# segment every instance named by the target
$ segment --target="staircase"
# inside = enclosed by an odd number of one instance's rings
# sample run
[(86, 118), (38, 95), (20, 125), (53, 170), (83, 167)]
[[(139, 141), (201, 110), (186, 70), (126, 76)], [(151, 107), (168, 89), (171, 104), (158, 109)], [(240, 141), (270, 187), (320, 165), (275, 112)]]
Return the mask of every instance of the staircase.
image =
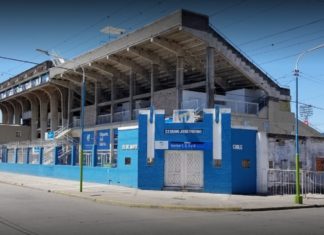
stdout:
[(71, 155), (73, 146), (79, 144), (79, 142), (74, 139), (70, 134), (70, 133), (72, 129), (70, 125), (65, 125), (67, 126), (63, 126), (59, 129), (54, 132), (54, 139), (61, 142), (62, 151), (60, 151), (58, 158), (59, 162), (63, 163), (64, 164), (68, 164), (68, 157)]

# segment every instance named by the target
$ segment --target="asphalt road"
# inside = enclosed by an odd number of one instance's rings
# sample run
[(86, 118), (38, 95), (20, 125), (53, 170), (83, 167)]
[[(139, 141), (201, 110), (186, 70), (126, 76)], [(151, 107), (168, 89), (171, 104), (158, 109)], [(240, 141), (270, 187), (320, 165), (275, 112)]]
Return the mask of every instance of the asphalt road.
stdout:
[(174, 210), (148, 209), (132, 208), (113, 206), (94, 202), (21, 187), (3, 184), (0, 183), (0, 235), (19, 234), (53, 234), (57, 235), (70, 234), (89, 234), (93, 235), (102, 234), (167, 234), (238, 234), (276, 234), (324, 234), (324, 208), (258, 212), (201, 212)]

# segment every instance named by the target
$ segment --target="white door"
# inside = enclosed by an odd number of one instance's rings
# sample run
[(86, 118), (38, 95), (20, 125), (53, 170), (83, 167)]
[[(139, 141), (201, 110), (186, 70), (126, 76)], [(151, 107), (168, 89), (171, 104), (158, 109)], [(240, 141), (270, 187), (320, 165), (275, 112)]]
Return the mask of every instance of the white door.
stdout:
[(203, 151), (181, 151), (165, 150), (165, 186), (199, 188), (203, 187)]

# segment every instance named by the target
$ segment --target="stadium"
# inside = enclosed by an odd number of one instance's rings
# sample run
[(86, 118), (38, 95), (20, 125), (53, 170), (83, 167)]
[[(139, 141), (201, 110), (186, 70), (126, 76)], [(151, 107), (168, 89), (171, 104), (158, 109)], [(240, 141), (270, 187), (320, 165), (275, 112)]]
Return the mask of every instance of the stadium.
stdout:
[[(2, 112), (0, 170), (44, 176), (79, 180), (79, 153), (83, 153), (84, 179), (88, 181), (153, 190), (189, 190), (218, 193), (243, 194), (294, 192), (294, 183), (291, 179), (295, 169), (294, 139), (295, 129), (294, 116), (290, 107), (291, 98), (289, 89), (281, 87), (267, 74), (257, 66), (210, 25), (208, 16), (184, 10), (179, 10), (137, 30), (83, 54), (69, 61), (46, 61), (0, 84), (0, 108)], [(324, 191), (324, 177), (319, 172), (324, 170), (324, 141), (319, 132), (304, 123), (299, 122), (301, 168), (306, 172), (303, 186)]]

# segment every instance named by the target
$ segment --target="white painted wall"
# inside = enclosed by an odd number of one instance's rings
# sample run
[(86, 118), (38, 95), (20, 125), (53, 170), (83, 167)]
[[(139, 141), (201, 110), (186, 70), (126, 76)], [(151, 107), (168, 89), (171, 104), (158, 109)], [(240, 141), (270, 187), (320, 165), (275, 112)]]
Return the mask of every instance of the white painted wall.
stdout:
[[(274, 169), (280, 169), (285, 168), (285, 163), (288, 169), (295, 170), (295, 152), (296, 154), (295, 145), (295, 141), (293, 137), (289, 139), (269, 138), (268, 143), (269, 154), (268, 155), (268, 161), (273, 161), (274, 165)], [(300, 148), (300, 159), (302, 163), (302, 169), (305, 170), (312, 171), (316, 170), (316, 158), (320, 157), (324, 157), (324, 138), (313, 138), (309, 137), (309, 138), (299, 140)]]
[(264, 132), (258, 132), (256, 141), (257, 153), (256, 166), (257, 164), (257, 193), (262, 194), (266, 194), (267, 192), (267, 175), (269, 167), (268, 162), (269, 151), (268, 146), (268, 138), (266, 133)]

